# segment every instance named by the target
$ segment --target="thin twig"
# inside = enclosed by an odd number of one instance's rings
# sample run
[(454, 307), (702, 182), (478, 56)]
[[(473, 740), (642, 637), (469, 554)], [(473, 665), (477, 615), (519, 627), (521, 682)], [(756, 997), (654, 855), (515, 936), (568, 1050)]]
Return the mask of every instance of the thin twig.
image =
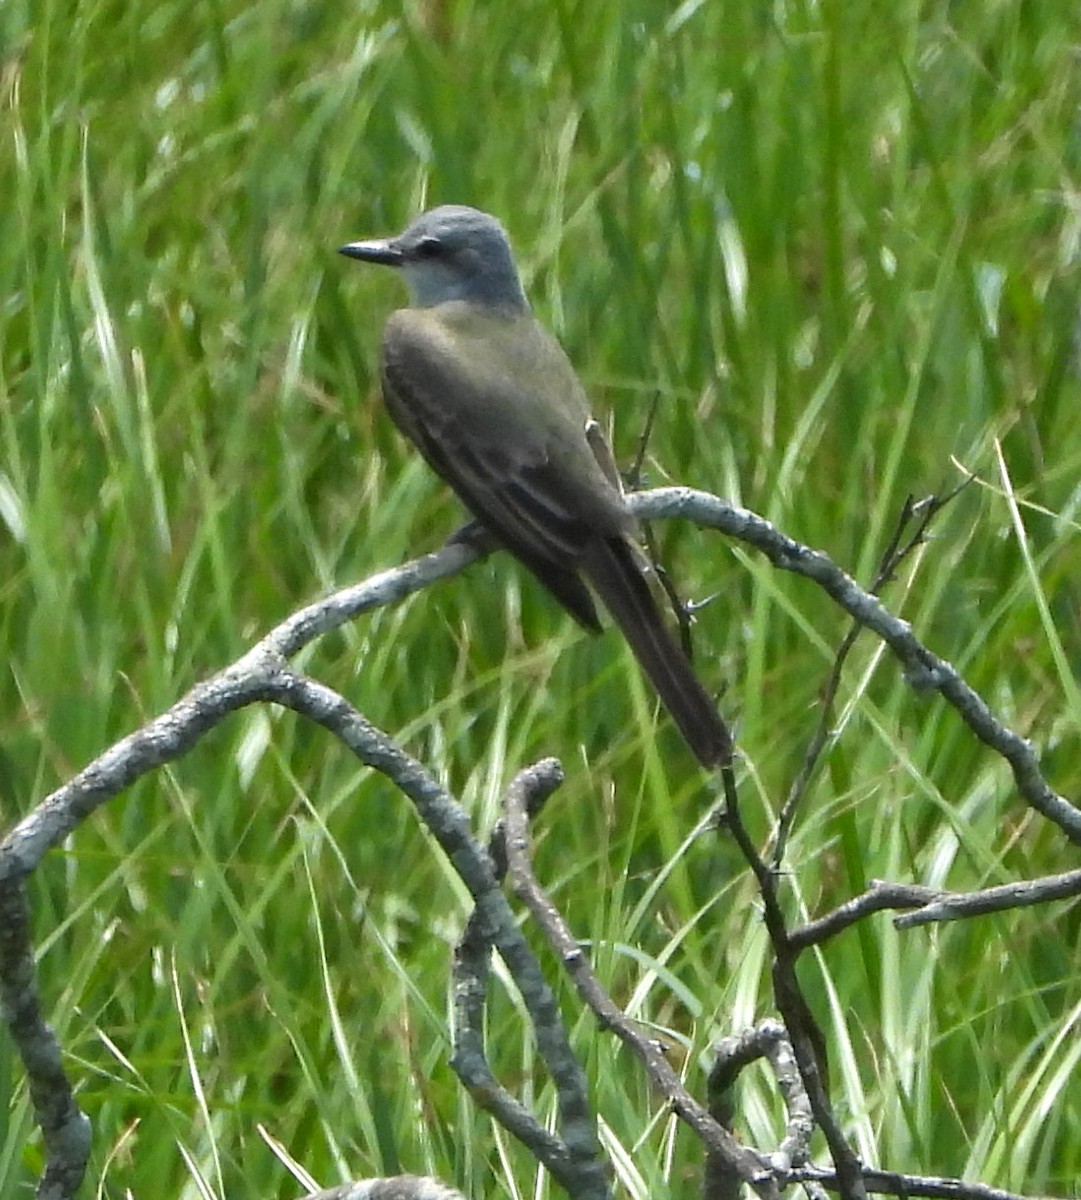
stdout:
[(941, 922), (973, 917), (1078, 896), (1081, 892), (1081, 869), (1028, 881), (1018, 881), (967, 893), (938, 893), (935, 899), (915, 911), (896, 917), (893, 922), (897, 928), (906, 928), (933, 922)]
[(885, 910), (921, 908), (938, 899), (942, 894), (939, 890), (916, 885), (874, 881), (868, 891), (847, 901), (834, 910), (791, 931), (789, 935), (790, 946), (798, 953), (812, 946), (820, 945), (871, 914)]
[[(933, 1200), (1047, 1200), (1037, 1196), (1026, 1196), (978, 1183), (969, 1183), (955, 1178), (909, 1175), (865, 1166), (862, 1171), (863, 1182), (870, 1193), (894, 1195), (903, 1200), (918, 1197)], [(790, 1179), (792, 1183), (812, 1181), (833, 1190), (839, 1187), (838, 1175), (835, 1171), (809, 1165), (793, 1169)]]
[(970, 892), (958, 893), (923, 886), (874, 880), (869, 889), (825, 915), (808, 922), (790, 933), (790, 945), (799, 952), (825, 942), (871, 914), (886, 910), (909, 910), (894, 918), (895, 927), (904, 929), (926, 924), (972, 918), (992, 913), (1027, 907), (1081, 895), (1081, 869), (1025, 881), (1018, 881)]
[[(734, 1132), (734, 1088), (741, 1071), (764, 1057), (771, 1066), (787, 1111), (786, 1132), (777, 1149), (768, 1155), (769, 1160), (781, 1179), (786, 1179), (792, 1166), (806, 1161), (814, 1128), (813, 1112), (792, 1049), (791, 1041), (784, 1026), (776, 1020), (766, 1019), (737, 1036), (720, 1039), (712, 1048), (715, 1058), (706, 1082), (710, 1113), (730, 1132)], [(728, 1163), (713, 1152), (708, 1152), (706, 1161), (703, 1188), (703, 1200), (735, 1200), (740, 1191), (740, 1182)]]
[[(840, 643), (820, 698), (820, 718), (797, 774), (793, 780), (778, 817), (772, 861), (775, 871), (780, 869), (797, 812), (805, 797), (822, 755), (835, 736), (832, 728), (834, 709), (845, 665), (864, 625), (858, 619), (853, 622)], [(892, 581), (901, 563), (918, 547), (926, 542), (928, 529), (935, 516), (969, 484), (971, 477), (942, 496), (931, 495), (917, 502), (910, 495), (906, 497), (893, 532), (881, 557), (868, 593), (877, 596), (886, 583)], [(914, 519), (916, 524), (906, 541), (905, 532)]]
[(644, 465), (661, 400), (661, 390), (654, 390), (643, 427), (638, 439), (635, 457), (628, 471), (624, 473), (624, 480), (627, 488), (636, 492), (642, 485)]
[(528, 827), (524, 809), (514, 796), (508, 795), (506, 814), (508, 867), (512, 887), (531, 913), (570, 976), (581, 999), (596, 1015), (604, 1028), (611, 1030), (644, 1064), (654, 1084), (665, 1098), (672, 1111), (692, 1127), (709, 1149), (725, 1157), (742, 1179), (762, 1197), (775, 1197), (779, 1195), (776, 1183), (760, 1156), (754, 1151), (741, 1145), (709, 1115), (708, 1111), (688, 1093), (655, 1039), (647, 1037), (617, 1006), (598, 981), (587, 958), (560, 913), (536, 880), (528, 857)]
[(1081, 845), (1081, 810), (1064, 797), (1054, 792), (1044, 779), (1031, 744), (1003, 724), (952, 664), (936, 655), (919, 641), (908, 623), (890, 613), (878, 599), (867, 592), (825, 555), (788, 537), (763, 518), (706, 493), (687, 488), (664, 488), (627, 497), (632, 510), (642, 518), (681, 517), (718, 530), (758, 548), (774, 565), (812, 580), (847, 612), (882, 639), (901, 663), (906, 681), (916, 691), (938, 690), (978, 739), (1005, 759), (1011, 769), (1018, 792), (1025, 802), (1058, 827), (1071, 842)]
[[(475, 909), (457, 946), (452, 969), (455, 1004), (454, 1039), (451, 1065), (476, 1103), (528, 1147), (541, 1163), (566, 1185), (577, 1186), (577, 1175), (571, 1175), (566, 1166), (572, 1159), (572, 1150), (563, 1138), (546, 1130), (537, 1119), (498, 1082), (488, 1062), (483, 1037), (485, 1006), (492, 945), (486, 935), (479, 909)], [(527, 811), (532, 817), (563, 780), (562, 768), (556, 759), (547, 759), (518, 773), (509, 788), (521, 795)], [(569, 1107), (562, 1091), (559, 1095), (564, 1130), (570, 1127), (572, 1141), (589, 1146), (594, 1163), (599, 1157), (595, 1144), (594, 1123), (585, 1091), (576, 1094)], [(506, 874), (505, 821), (500, 819), (490, 838), (489, 851), (499, 883)], [(560, 1065), (574, 1054), (564, 1035), (559, 1050), (557, 1063), (546, 1062), (554, 1077), (573, 1080), (573, 1071)], [(583, 1132), (576, 1132), (575, 1123), (585, 1121)]]
[(864, 1200), (865, 1194), (861, 1177), (859, 1160), (849, 1145), (832, 1110), (825, 1077), (826, 1067), (825, 1039), (801, 990), (795, 969), (797, 954), (791, 946), (784, 916), (777, 895), (778, 876), (762, 858), (743, 823), (734, 771), (730, 763), (720, 768), (725, 800), (724, 823), (757, 879), (762, 900), (765, 924), (774, 953), (772, 976), (775, 1001), (789, 1035), (801, 1077), (816, 1121), (825, 1136), (837, 1173), (839, 1190), (844, 1200)]
[[(694, 656), (692, 635), (693, 617), (692, 607), (683, 601), (661, 560), (656, 537), (651, 526), (646, 523), (642, 528), (642, 538), (656, 578), (668, 601), (669, 607), (675, 618), (682, 647), (688, 658), (692, 661)], [(644, 475), (644, 466), (661, 398), (661, 391), (654, 391), (643, 428), (639, 436), (634, 459), (630, 467), (622, 476), (625, 487), (635, 492), (642, 486)]]
[[(588, 1084), (581, 1065), (571, 1051), (556, 1000), (500, 889), (491, 859), (474, 839), (466, 812), (427, 771), (358, 713), (343, 697), (324, 684), (287, 669), (277, 673), (270, 699), (305, 716), (338, 737), (362, 762), (386, 775), (410, 799), (427, 828), (432, 832), (476, 903), (477, 934), (494, 946), (506, 964), (530, 1016), (539, 1049), (556, 1087), (562, 1120), (565, 1154), (556, 1153), (549, 1139), (534, 1145), (528, 1141), (530, 1130), (519, 1122), (511, 1130), (537, 1153), (549, 1154), (548, 1168), (576, 1200), (611, 1200), (588, 1100)], [(550, 759), (541, 768), (550, 771)]]

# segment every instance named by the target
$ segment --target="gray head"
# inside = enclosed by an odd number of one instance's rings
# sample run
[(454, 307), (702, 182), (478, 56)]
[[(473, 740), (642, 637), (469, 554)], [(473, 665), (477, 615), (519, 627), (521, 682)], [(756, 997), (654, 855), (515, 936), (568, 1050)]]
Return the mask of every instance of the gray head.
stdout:
[(519, 279), (508, 237), (501, 224), (492, 216), (470, 207), (449, 205), (435, 208), (419, 216), (403, 233), (394, 238), (353, 242), (339, 249), (346, 256), (396, 267), (402, 272), (416, 307), (428, 307), (452, 300), (465, 300), (481, 305), (514, 311), (528, 308)]

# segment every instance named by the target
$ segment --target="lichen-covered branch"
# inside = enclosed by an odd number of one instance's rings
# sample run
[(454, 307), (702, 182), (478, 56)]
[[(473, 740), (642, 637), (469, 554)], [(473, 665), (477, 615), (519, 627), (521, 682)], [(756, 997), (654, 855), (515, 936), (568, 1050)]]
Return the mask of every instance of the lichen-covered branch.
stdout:
[[(501, 891), (491, 857), (476, 843), (464, 812), (427, 772), (334, 691), (292, 669), (287, 660), (312, 640), (367, 611), (389, 604), (463, 570), (490, 548), (483, 539), (462, 538), (433, 553), (312, 603), (282, 622), (238, 661), (195, 687), (166, 711), (116, 743), (45, 799), (0, 840), (0, 995), (4, 1017), (28, 1073), (30, 1094), (44, 1138), (46, 1165), (37, 1195), (45, 1200), (67, 1200), (80, 1184), (89, 1151), (89, 1124), (76, 1105), (57, 1042), (44, 1019), (36, 978), (23, 883), (46, 854), (105, 803), (151, 771), (184, 755), (230, 714), (253, 702), (282, 704), (326, 728), (369, 766), (385, 774), (410, 799), (460, 873), (476, 905), (455, 975), (460, 1033), (454, 1063), (476, 1099), (525, 1141), (574, 1195), (602, 1198), (608, 1195), (581, 1068), (569, 1052), (556, 1003)], [(808, 577), (892, 650), (913, 687), (938, 690), (978, 738), (1008, 762), (1021, 798), (1076, 843), (1081, 843), (1081, 811), (1046, 783), (1031, 745), (1006, 727), (952, 666), (921, 644), (909, 627), (827, 558), (783, 534), (758, 516), (701, 491), (668, 488), (628, 496), (628, 504), (642, 518), (680, 517), (717, 529), (758, 549), (775, 565)], [(873, 1185), (869, 1172), (859, 1173), (835, 1127), (815, 1071), (813, 1021), (802, 1022), (792, 963), (799, 953), (882, 907), (909, 908), (897, 925), (949, 919), (1076, 894), (1081, 886), (1077, 872), (960, 896), (885, 884), (789, 934), (775, 902), (775, 872), (747, 840), (735, 804), (729, 803), (735, 831), (762, 890), (778, 956), (775, 985), (816, 1120), (827, 1133), (841, 1176), (817, 1180), (852, 1196)], [(510, 798), (507, 833), (519, 864), (515, 884), (554, 939), (584, 999), (636, 1050), (679, 1114), (762, 1195), (773, 1195), (783, 1176), (752, 1151), (739, 1146), (683, 1089), (661, 1054), (626, 1021), (602, 992), (558, 913), (531, 882), (524, 854), (524, 811), (534, 780)], [(490, 946), (502, 956), (528, 1005), (540, 1050), (553, 1074), (561, 1112), (561, 1138), (551, 1135), (494, 1083), (477, 1039)], [(397, 1192), (372, 1190), (387, 1181), (371, 1181), (328, 1192), (339, 1200), (392, 1200)], [(910, 1188), (912, 1195), (1005, 1196), (990, 1189), (931, 1193)]]
[(687, 488), (664, 488), (628, 497), (635, 514), (642, 518), (681, 517), (721, 531), (758, 549), (776, 566), (811, 579), (855, 619), (881, 637), (902, 665), (907, 682), (918, 691), (937, 690), (978, 738), (1007, 761), (1020, 795), (1029, 805), (1060, 828), (1070, 841), (1081, 845), (1081, 809), (1056, 792), (1044, 780), (1032, 745), (997, 719), (988, 705), (965, 681), (954, 666), (925, 647), (914, 634), (909, 623), (891, 614), (881, 601), (861, 587), (826, 555), (799, 543), (753, 512), (733, 506), (713, 495)]

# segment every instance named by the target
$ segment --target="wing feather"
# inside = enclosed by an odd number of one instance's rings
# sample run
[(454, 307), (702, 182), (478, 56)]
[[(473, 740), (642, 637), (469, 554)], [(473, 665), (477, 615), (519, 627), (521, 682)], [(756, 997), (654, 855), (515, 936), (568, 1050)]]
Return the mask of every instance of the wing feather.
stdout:
[[(424, 310), (405, 310), (388, 324), (383, 351), (384, 394), (393, 419), (476, 516), (516, 554), (573, 570), (593, 537), (619, 535), (634, 528), (619, 491), (602, 468), (587, 432), (589, 421), (583, 405), (553, 405), (551, 395), (526, 395), (514, 380), (533, 377), (517, 363), (500, 361), (501, 340), (486, 328), (482, 346), (463, 344), (461, 332), (440, 323)], [(544, 343), (542, 349), (563, 355), (554, 342)], [(567, 363), (570, 383), (581, 391)]]

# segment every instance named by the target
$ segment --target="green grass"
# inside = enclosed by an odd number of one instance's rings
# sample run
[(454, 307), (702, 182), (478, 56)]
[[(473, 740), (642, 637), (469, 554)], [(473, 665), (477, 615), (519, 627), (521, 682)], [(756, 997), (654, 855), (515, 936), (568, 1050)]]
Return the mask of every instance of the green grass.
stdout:
[[(0, 192), (6, 199), (0, 269), (0, 797), (5, 824), (306, 600), (437, 545), (460, 519), (456, 506), (393, 432), (376, 399), (375, 358), (382, 317), (403, 297), (393, 281), (334, 255), (343, 240), (398, 229), (422, 204), (458, 200), (495, 211), (510, 228), (537, 311), (560, 334), (628, 462), (654, 395), (660, 399), (648, 481), (682, 481), (740, 500), (867, 580), (905, 499), (978, 475), (886, 598), (1040, 750), (1055, 788), (1079, 796), (1081, 388), (1078, 379), (1079, 24), (1065, 5), (684, 3), (328, 5), (17, 0), (0, 8)], [(447, 960), (466, 913), (463, 890), (399, 795), (291, 715), (252, 710), (231, 719), (186, 759), (114, 801), (46, 862), (32, 886), (44, 995), (96, 1133), (88, 1195), (226, 1196), (294, 1196), (300, 1192), (259, 1134), (262, 1127), (321, 1182), (402, 1169), (434, 1172), (478, 1196), (531, 1189), (533, 1164), (465, 1100), (447, 1065)], [(619, 1000), (683, 1044), (689, 1082), (700, 1095), (708, 1040), (772, 1012), (766, 942), (752, 886), (729, 844), (687, 836), (711, 799), (616, 638), (584, 640), (514, 565), (501, 558), (325, 640), (306, 663), (447, 779), (485, 829), (514, 767), (553, 752), (569, 772), (538, 834), (537, 864)], [(829, 1033), (834, 1101), (861, 1155), (886, 1167), (1066, 1194), (1081, 1174), (1076, 909), (1062, 906), (900, 934), (878, 916), (801, 965), (806, 991)], [(936, 699), (917, 698), (869, 637), (847, 668), (834, 746), (790, 845), (790, 911), (822, 912), (877, 876), (968, 888), (1073, 867), (1060, 835), (1019, 806), (1006, 771)], [(717, 596), (696, 629), (700, 669), (738, 726), (748, 821), (763, 839), (816, 720), (818, 693), (847, 622), (813, 587), (704, 532), (669, 524), (656, 532), (684, 593)], [(693, 1195), (702, 1149), (666, 1121), (636, 1066), (568, 1000), (565, 1007), (610, 1138), (624, 1147), (645, 1195)], [(40, 1163), (21, 1068), (0, 1038), (0, 1195), (20, 1195)], [(554, 1103), (510, 992), (496, 984), (489, 1030), (498, 1074), (543, 1113)], [(743, 1088), (748, 1135), (768, 1144), (778, 1112), (761, 1076)]]

